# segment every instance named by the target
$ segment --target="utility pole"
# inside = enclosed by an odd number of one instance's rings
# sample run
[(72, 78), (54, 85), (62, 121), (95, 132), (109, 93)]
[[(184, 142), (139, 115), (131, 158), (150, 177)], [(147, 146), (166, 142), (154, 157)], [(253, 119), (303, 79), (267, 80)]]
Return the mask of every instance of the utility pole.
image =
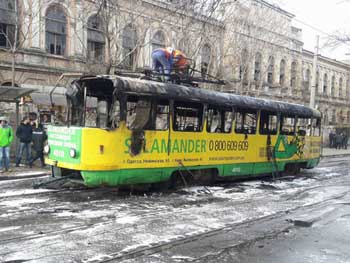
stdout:
[(314, 109), (315, 105), (316, 86), (317, 82), (317, 65), (319, 49), (319, 35), (317, 35), (316, 38), (316, 43), (314, 55), (313, 62), (312, 82), (311, 87), (310, 98), (310, 102), (309, 106)]

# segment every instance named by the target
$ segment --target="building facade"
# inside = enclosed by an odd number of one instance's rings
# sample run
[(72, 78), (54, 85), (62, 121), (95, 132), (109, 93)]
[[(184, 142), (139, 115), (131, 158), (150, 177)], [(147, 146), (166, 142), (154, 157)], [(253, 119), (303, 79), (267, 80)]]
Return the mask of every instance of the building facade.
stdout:
[[(151, 53), (155, 48), (170, 46), (183, 50), (192, 61), (198, 71), (221, 77), (227, 81), (227, 85), (217, 89), (228, 92), (273, 99), (308, 105), (310, 97), (313, 52), (303, 50), (302, 31), (292, 25), (294, 15), (274, 5), (262, 0), (221, 1), (221, 5), (215, 5), (216, 1), (203, 0), (199, 1), (163, 0), (105, 0), (86, 1), (78, 0), (0, 0), (0, 85), (37, 88), (43, 93), (54, 86), (64, 86), (66, 82), (56, 82), (63, 73), (107, 74), (123, 69), (132, 70), (151, 66)], [(317, 69), (316, 106), (324, 113), (324, 125), (350, 125), (350, 108), (347, 102), (350, 96), (349, 65), (319, 55)], [(64, 105), (56, 105), (61, 107), (54, 110), (60, 111), (64, 110)], [(31, 110), (24, 107), (24, 113)]]

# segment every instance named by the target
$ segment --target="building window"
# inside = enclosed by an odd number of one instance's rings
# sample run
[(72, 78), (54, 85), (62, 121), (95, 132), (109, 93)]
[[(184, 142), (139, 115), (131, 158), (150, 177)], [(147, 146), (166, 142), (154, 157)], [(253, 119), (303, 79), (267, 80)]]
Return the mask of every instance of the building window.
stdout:
[(56, 4), (48, 9), (46, 16), (46, 49), (48, 53), (56, 55), (65, 55), (66, 51), (66, 27), (67, 23), (65, 14), (61, 7)]
[(13, 47), (14, 42), (15, 38), (15, 20), (16, 18), (14, 0), (0, 0), (0, 47), (6, 48), (10, 48)]
[(310, 69), (308, 69), (305, 71), (304, 80), (304, 90), (310, 90), (310, 78), (311, 72), (310, 74)]
[(343, 111), (341, 110), (338, 115), (338, 119), (337, 124), (343, 124), (344, 120), (345, 119), (343, 115)]
[(204, 45), (201, 51), (201, 72), (203, 77), (205, 77), (207, 73), (208, 75), (209, 70), (209, 66), (211, 61), (211, 47), (207, 44), (205, 45)]
[(325, 94), (327, 94), (328, 84), (328, 75), (326, 74), (324, 74), (323, 83), (323, 94), (327, 95)]
[(134, 67), (136, 60), (137, 37), (136, 29), (132, 27), (132, 25), (128, 25), (124, 28), (122, 36), (123, 58), (124, 63), (123, 63), (125, 67), (130, 69)]
[(346, 96), (349, 100), (350, 96), (350, 81), (348, 78), (346, 82), (346, 88), (345, 86), (346, 92)]
[(332, 76), (331, 83), (331, 96), (335, 96), (335, 76)]
[(165, 48), (165, 36), (163, 32), (161, 31), (157, 31), (154, 35), (152, 39), (152, 51), (153, 51), (160, 48)]
[(285, 68), (286, 64), (285, 60), (282, 59), (280, 63), (280, 78), (279, 82), (282, 87), (285, 83)]
[(339, 88), (338, 97), (343, 97), (344, 96), (343, 85), (343, 80), (341, 77), (339, 80)]
[(274, 57), (270, 56), (269, 59), (269, 63), (267, 75), (267, 80), (268, 84), (272, 85), (274, 81), (274, 64), (275, 62)]
[(245, 49), (243, 49), (241, 55), (241, 59), (239, 75), (239, 79), (245, 81), (243, 82), (247, 82), (248, 80), (248, 70), (249, 72), (248, 65), (248, 51)]
[(93, 15), (88, 19), (87, 28), (87, 52), (88, 60), (90, 61), (99, 62), (103, 62), (104, 58), (105, 46), (105, 36), (103, 32), (103, 27), (101, 19), (97, 15)]
[(320, 75), (318, 70), (316, 73), (316, 94), (320, 93), (319, 92), (319, 85)]
[(332, 112), (332, 118), (331, 116), (332, 124), (336, 124), (336, 112), (335, 108)]
[(291, 73), (290, 86), (294, 88), (295, 86), (296, 88), (297, 74), (297, 64), (294, 60), (291, 65)]
[(254, 81), (260, 81), (261, 75), (261, 64), (262, 58), (261, 53), (257, 52), (255, 56), (255, 62), (254, 77)]

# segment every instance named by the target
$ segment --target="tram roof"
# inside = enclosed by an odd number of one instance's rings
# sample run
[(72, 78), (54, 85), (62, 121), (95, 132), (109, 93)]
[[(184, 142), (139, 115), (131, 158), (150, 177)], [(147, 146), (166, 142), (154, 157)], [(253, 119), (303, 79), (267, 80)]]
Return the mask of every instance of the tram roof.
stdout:
[[(98, 76), (95, 78), (89, 78), (88, 81), (102, 80), (105, 85), (106, 79), (112, 81), (114, 88), (126, 93), (132, 93), (140, 95), (152, 95), (165, 98), (176, 99), (184, 101), (201, 102), (216, 105), (232, 107), (233, 106), (250, 109), (259, 110), (264, 110), (274, 112), (280, 112), (287, 115), (296, 115), (300, 117), (311, 117), (320, 118), (321, 114), (319, 111), (302, 105), (252, 97), (220, 92), (199, 88), (167, 83), (117, 76)], [(84, 77), (80, 80), (84, 81)]]

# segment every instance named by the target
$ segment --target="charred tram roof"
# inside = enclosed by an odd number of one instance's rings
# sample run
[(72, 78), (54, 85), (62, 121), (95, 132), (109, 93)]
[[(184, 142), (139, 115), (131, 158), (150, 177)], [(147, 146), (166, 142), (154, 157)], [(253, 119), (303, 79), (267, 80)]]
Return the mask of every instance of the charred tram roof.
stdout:
[(261, 99), (247, 96), (236, 95), (232, 94), (214, 91), (206, 89), (197, 88), (180, 85), (124, 77), (114, 76), (103, 76), (99, 77), (80, 78), (79, 82), (84, 85), (85, 83), (89, 88), (89, 90), (97, 96), (108, 93), (115, 89), (119, 92), (129, 94), (150, 96), (150, 95), (164, 98), (185, 101), (200, 102), (214, 105), (256, 110), (263, 110), (273, 112), (279, 112), (285, 115), (295, 115), (299, 117), (312, 118), (310, 117), (321, 118), (321, 113), (318, 111), (308, 107), (301, 105), (277, 101)]

